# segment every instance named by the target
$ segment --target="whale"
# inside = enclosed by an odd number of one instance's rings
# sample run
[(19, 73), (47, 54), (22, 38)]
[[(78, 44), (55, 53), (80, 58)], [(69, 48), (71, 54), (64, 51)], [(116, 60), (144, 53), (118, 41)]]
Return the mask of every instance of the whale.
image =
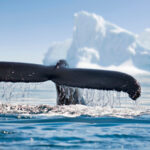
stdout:
[(66, 60), (59, 60), (56, 64), (56, 65), (47, 66), (39, 64), (24, 63), (18, 62), (0, 62), (0, 82), (11, 82), (15, 83), (19, 82), (26, 83), (30, 83), (43, 82), (51, 80), (56, 85), (57, 99), (57, 105), (83, 104), (84, 104), (84, 100), (82, 94), (79, 89), (81, 88), (103, 90), (109, 90), (121, 92), (121, 91), (127, 93), (129, 97), (133, 100), (136, 100), (141, 94), (141, 87), (139, 83), (135, 78), (128, 74), (121, 72), (96, 69), (89, 69), (73, 68), (69, 68), (69, 66)]

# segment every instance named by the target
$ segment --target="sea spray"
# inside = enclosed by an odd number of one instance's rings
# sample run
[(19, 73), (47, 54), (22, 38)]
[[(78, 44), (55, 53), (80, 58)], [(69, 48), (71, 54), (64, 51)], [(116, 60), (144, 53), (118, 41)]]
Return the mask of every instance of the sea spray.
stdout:
[[(48, 84), (24, 84), (4, 83), (0, 84), (0, 94), (1, 98), (0, 109), (0, 115), (5, 114), (5, 115), (9, 114), (24, 115), (29, 115), (34, 116), (32, 115), (61, 116), (66, 116), (73, 117), (86, 115), (89, 116), (105, 116), (128, 117), (132, 117), (143, 114), (148, 114), (150, 109), (145, 107), (146, 106), (141, 106), (141, 103), (136, 103), (129, 98), (128, 98), (127, 94), (126, 94), (122, 92), (98, 90), (84, 89), (79, 89), (80, 93), (83, 97), (85, 102), (85, 105), (74, 105), (64, 106), (66, 105), (60, 106), (56, 106), (49, 104), (45, 103), (45, 102), (42, 98), (35, 94), (42, 94), (48, 97), (51, 93), (56, 94), (55, 86), (50, 84), (48, 81)], [(51, 102), (51, 99), (49, 97), (48, 102)], [(56, 103), (56, 96), (54, 100)], [(17, 104), (17, 99), (19, 102), (19, 104)], [(23, 103), (24, 100), (27, 103)]]
[(21, 98), (28, 97), (30, 95), (30, 91), (32, 90), (36, 90), (36, 87), (40, 84), (38, 83), (39, 84), (23, 83), (0, 83), (0, 96), (1, 100), (11, 101), (14, 98)]
[[(49, 82), (44, 88), (44, 84), (40, 83), (14, 83), (1, 83), (0, 86), (0, 94), (1, 102), (10, 102), (14, 100), (15, 98), (15, 101), (19, 99), (21, 101), (27, 100), (28, 99), (36, 98), (38, 97), (34, 97), (38, 94), (42, 94), (40, 93), (44, 91), (47, 93), (44, 95), (49, 95), (49, 93), (51, 93), (54, 95), (56, 94), (55, 87), (51, 87), (51, 83), (49, 86)], [(84, 104), (88, 106), (99, 106), (103, 107), (108, 106), (113, 108), (114, 107), (122, 107), (122, 105), (126, 105), (132, 101), (128, 96), (126, 93), (113, 91), (99, 90), (87, 89), (83, 89), (79, 88), (79, 99), (84, 99)], [(73, 93), (68, 93), (68, 97), (71, 94)], [(52, 93), (51, 91), (51, 89), (53, 89)], [(47, 90), (47, 91), (44, 90), (48, 89)], [(43, 98), (41, 97), (40, 97), (41, 99)], [(35, 100), (36, 102), (38, 101), (36, 100)], [(55, 100), (56, 102), (56, 97)], [(79, 102), (80, 104), (80, 101)]]
[(100, 106), (102, 107), (109, 106), (113, 108), (114, 107), (121, 107), (121, 104), (125, 102), (121, 102), (122, 99), (126, 99), (126, 102), (124, 103), (129, 103), (127, 102), (132, 101), (128, 96), (126, 93), (122, 92), (110, 91), (102, 90), (98, 90), (84, 89), (80, 89), (82, 90), (83, 98), (85, 102), (86, 105), (91, 106)]

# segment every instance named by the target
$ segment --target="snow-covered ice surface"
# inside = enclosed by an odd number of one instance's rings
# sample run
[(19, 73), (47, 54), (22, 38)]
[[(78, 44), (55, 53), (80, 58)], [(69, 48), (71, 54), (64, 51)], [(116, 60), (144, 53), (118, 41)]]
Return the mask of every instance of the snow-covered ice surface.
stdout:
[(137, 40), (139, 43), (141, 45), (147, 49), (150, 50), (150, 28), (147, 28), (143, 31), (145, 32), (143, 32), (139, 35), (138, 36)]
[[(104, 18), (95, 14), (82, 11), (74, 14), (75, 22), (73, 29), (73, 35), (72, 39), (62, 42), (57, 44), (57, 42), (51, 46), (45, 56), (43, 61), (45, 65), (52, 64), (60, 59), (66, 59), (71, 67), (79, 67), (86, 66), (86, 64), (92, 68), (108, 67), (113, 66), (117, 66), (112, 68), (115, 69), (129, 60), (131, 62), (133, 67), (139, 68), (141, 70), (145, 70), (150, 71), (149, 63), (150, 58), (149, 35), (149, 28), (141, 35), (137, 35), (126, 30), (114, 24), (104, 20)], [(63, 55), (58, 55), (63, 53)]]
[(52, 43), (48, 51), (45, 55), (45, 57), (43, 61), (43, 63), (47, 65), (52, 64), (56, 64), (57, 61), (61, 59), (65, 59), (67, 56), (67, 52), (69, 48), (71, 43), (71, 39), (69, 40), (67, 40), (63, 42), (56, 42)]

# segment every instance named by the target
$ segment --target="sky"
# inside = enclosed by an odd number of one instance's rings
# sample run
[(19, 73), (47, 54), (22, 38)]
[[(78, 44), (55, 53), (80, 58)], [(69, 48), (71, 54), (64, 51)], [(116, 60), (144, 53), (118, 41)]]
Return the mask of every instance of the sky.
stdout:
[(74, 21), (74, 13), (81, 11), (86, 11), (97, 14), (101, 16), (106, 20), (113, 23), (134, 33), (138, 34), (144, 31), (145, 28), (150, 28), (150, 0), (0, 0), (0, 61), (16, 61), (34, 63), (42, 63), (42, 59), (44, 58), (44, 55), (52, 43), (56, 41), (63, 41), (72, 37)]

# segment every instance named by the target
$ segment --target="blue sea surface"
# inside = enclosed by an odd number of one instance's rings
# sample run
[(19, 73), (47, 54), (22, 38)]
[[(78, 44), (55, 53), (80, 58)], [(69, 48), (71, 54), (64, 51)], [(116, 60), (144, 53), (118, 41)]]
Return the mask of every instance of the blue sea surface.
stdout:
[(22, 150), (31, 149), (36, 150), (40, 149), (44, 150), (51, 149), (57, 150), (58, 149), (82, 149), (82, 150), (86, 149), (90, 150), (95, 149), (114, 149), (121, 150), (119, 149), (142, 150), (150, 150), (150, 80), (149, 76), (138, 76), (137, 78), (140, 82), (142, 86), (142, 95), (136, 104), (126, 96), (120, 96), (119, 101), (117, 97), (112, 99), (113, 101), (108, 100), (111, 96), (106, 95), (106, 99), (100, 100), (105, 104), (99, 103), (99, 106), (84, 106), (80, 105), (70, 106), (55, 106), (56, 96), (54, 84), (47, 89), (47, 85), (52, 83), (41, 84), (36, 87), (23, 87), (23, 93), (20, 88), (20, 84), (18, 89), (14, 90), (13, 84), (2, 85), (1, 88), (0, 132), (0, 150), (16, 150), (20, 149)]

